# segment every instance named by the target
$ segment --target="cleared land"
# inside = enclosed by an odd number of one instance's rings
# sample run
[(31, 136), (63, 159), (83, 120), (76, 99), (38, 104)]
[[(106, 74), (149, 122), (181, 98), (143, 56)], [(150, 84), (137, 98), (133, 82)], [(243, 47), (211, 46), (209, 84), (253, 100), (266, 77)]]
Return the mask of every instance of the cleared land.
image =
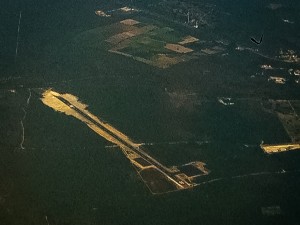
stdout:
[(175, 44), (167, 44), (166, 43), (165, 48), (178, 53), (186, 53), (193, 52), (193, 49), (187, 48), (181, 45)]
[(127, 19), (119, 22), (126, 25), (131, 25), (129, 26), (135, 25), (140, 23), (141, 22), (131, 19)]
[(274, 153), (278, 153), (292, 150), (299, 150), (300, 148), (300, 144), (294, 144), (291, 143), (287, 144), (280, 144), (274, 145), (262, 144), (261, 147), (266, 153), (270, 154)]
[(61, 112), (74, 117), (85, 123), (90, 128), (99, 135), (107, 140), (120, 147), (121, 150), (134, 166), (137, 171), (149, 189), (154, 194), (158, 194), (191, 188), (195, 185), (192, 180), (193, 178), (204, 174), (208, 174), (208, 170), (205, 170), (204, 166), (205, 164), (201, 162), (194, 162), (189, 164), (189, 170), (193, 170), (193, 177), (187, 175), (176, 167), (166, 167), (145, 152), (140, 145), (134, 142), (127, 136), (109, 124), (103, 121), (88, 111), (86, 105), (80, 102), (76, 96), (69, 94), (61, 94), (50, 89), (43, 92), (41, 100), (46, 105), (52, 108), (56, 111)]
[(262, 144), (261, 147), (266, 153), (274, 153), (287, 151), (292, 150), (299, 150), (300, 148), (300, 119), (297, 113), (300, 103), (300, 101), (278, 100), (269, 100), (268, 104), (269, 104), (270, 109), (268, 110), (272, 113), (275, 113), (283, 126), (286, 132), (289, 136), (291, 140), (291, 143), (281, 144)]
[[(109, 51), (110, 52), (132, 58), (132, 59), (160, 68), (164, 69), (179, 63), (185, 62), (197, 58), (195, 54), (191, 54), (195, 50), (185, 47), (178, 43), (181, 39), (183, 44), (195, 42), (199, 39), (189, 36), (182, 38), (177, 35), (172, 28), (166, 27), (160, 27), (150, 24), (142, 24), (138, 21), (131, 19), (126, 19), (118, 23), (126, 27), (122, 32), (113, 35), (106, 40), (106, 41), (112, 45)], [(119, 27), (117, 23), (115, 27)]]
[(183, 41), (178, 42), (178, 44), (183, 45), (196, 42), (200, 40), (199, 39), (192, 36), (188, 36), (184, 37)]

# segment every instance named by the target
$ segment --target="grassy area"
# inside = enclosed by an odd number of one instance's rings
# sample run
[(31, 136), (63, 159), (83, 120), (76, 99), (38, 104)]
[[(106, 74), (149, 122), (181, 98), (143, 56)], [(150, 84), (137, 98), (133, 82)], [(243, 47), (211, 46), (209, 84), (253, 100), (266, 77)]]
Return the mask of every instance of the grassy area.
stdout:
[(132, 37), (132, 42), (125, 48), (121, 51), (131, 55), (141, 57), (146, 59), (150, 59), (155, 55), (161, 53), (166, 53), (170, 52), (170, 51), (164, 48), (165, 44), (165, 42), (156, 40), (146, 36), (141, 36), (133, 38)]
[(153, 37), (158, 40), (160, 40), (171, 43), (176, 43), (182, 40), (182, 38), (177, 34), (176, 33), (172, 28), (166, 27), (162, 27), (164, 28), (157, 29), (149, 33), (149, 35)]

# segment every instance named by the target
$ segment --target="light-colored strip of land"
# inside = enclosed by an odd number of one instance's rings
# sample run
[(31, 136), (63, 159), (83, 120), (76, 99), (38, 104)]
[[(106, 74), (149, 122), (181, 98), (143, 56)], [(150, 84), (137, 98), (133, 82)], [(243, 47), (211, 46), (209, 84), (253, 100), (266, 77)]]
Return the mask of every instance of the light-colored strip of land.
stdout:
[(300, 120), (298, 115), (294, 108), (293, 104), (297, 105), (300, 101), (278, 100), (268, 100), (270, 101), (268, 102), (272, 104), (272, 110), (271, 112), (275, 113), (280, 121), (289, 137), (290, 137), (291, 143), (275, 144), (261, 144), (260, 146), (267, 154), (283, 152), (293, 150), (300, 150), (300, 135), (299, 131), (300, 127)]
[(193, 49), (187, 48), (181, 45), (175, 44), (171, 44), (169, 43), (164, 46), (165, 48), (178, 53), (186, 53), (193, 52)]
[(219, 53), (225, 50), (224, 49), (224, 48), (217, 46), (215, 46), (211, 48), (200, 49), (202, 50), (200, 51), (206, 54), (211, 55)]
[(46, 90), (43, 94), (42, 102), (46, 105), (52, 108), (56, 111), (58, 111), (74, 117), (78, 119), (87, 124), (90, 128), (103, 137), (107, 140), (121, 147), (124, 147), (124, 144), (123, 144), (111, 135), (99, 128), (86, 118), (80, 114), (75, 111), (72, 107), (70, 107), (58, 99), (57, 97), (62, 97), (68, 101), (73, 105), (91, 118), (96, 121), (116, 136), (128, 144), (132, 146), (140, 146), (135, 143), (127, 136), (110, 125), (101, 121), (87, 110), (86, 111), (87, 105), (80, 102), (76, 96), (69, 94), (60, 94), (56, 92), (51, 90)]
[[(87, 105), (80, 102), (76, 96), (69, 94), (61, 94), (50, 89), (43, 91), (41, 99), (43, 103), (56, 111), (61, 112), (74, 117), (85, 123), (90, 128), (95, 132), (110, 142), (120, 147), (120, 148), (126, 156), (136, 167), (139, 173), (146, 184), (153, 193), (164, 193), (170, 191), (181, 190), (193, 187), (194, 183), (189, 179), (195, 177), (200, 176), (200, 173), (192, 176), (188, 176), (184, 173), (180, 172), (177, 167), (171, 167), (169, 168), (163, 165), (144, 151), (140, 144), (136, 144), (127, 136), (110, 125), (89, 112), (87, 109)], [(203, 172), (204, 164), (193, 162), (192, 165), (205, 174), (208, 173)], [(160, 184), (166, 185), (166, 182), (172, 186), (163, 187)]]
[(183, 45), (196, 42), (200, 40), (199, 39), (192, 36), (188, 36), (184, 37), (182, 41), (178, 42), (178, 44)]
[(275, 145), (269, 144), (263, 144), (260, 146), (265, 152), (269, 154), (283, 152), (293, 150), (299, 150), (300, 148), (300, 144), (298, 143), (290, 143), (286, 144), (273, 144)]
[(140, 23), (141, 22), (131, 19), (127, 19), (120, 21), (120, 23), (131, 26), (135, 25)]

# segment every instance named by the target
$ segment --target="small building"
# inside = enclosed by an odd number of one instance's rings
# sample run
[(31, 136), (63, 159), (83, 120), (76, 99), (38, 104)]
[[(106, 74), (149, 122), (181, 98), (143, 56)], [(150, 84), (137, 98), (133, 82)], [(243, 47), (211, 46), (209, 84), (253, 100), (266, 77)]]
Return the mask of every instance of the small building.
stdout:
[(286, 80), (285, 78), (276, 76), (270, 76), (268, 80), (269, 81), (273, 81), (277, 84), (285, 84)]

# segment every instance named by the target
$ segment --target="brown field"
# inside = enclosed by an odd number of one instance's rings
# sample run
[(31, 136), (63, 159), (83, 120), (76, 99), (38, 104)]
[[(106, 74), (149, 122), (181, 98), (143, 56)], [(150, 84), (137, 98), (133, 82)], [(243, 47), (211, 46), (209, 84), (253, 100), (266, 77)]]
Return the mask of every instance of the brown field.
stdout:
[(125, 40), (134, 36), (135, 36), (134, 33), (130, 32), (132, 31), (128, 31), (126, 32), (120, 33), (112, 36), (108, 39), (106, 41), (113, 44), (117, 44)]
[(120, 21), (120, 23), (131, 26), (135, 25), (140, 23), (141, 22), (131, 19), (126, 19), (122, 21)]
[(187, 48), (181, 45), (175, 44), (169, 44), (169, 43), (165, 45), (165, 48), (178, 53), (186, 53), (193, 52), (193, 49)]
[(167, 68), (180, 62), (181, 61), (179, 57), (171, 57), (165, 54), (158, 54), (153, 60), (153, 62), (152, 60), (154, 66), (161, 68)]
[(123, 41), (127, 39), (131, 38), (135, 36), (141, 35), (150, 31), (157, 28), (155, 27), (157, 26), (149, 25), (141, 28), (137, 28), (133, 26), (132, 25), (132, 29), (129, 30), (112, 36), (106, 40), (108, 42), (115, 45), (118, 44)]
[(187, 36), (183, 38), (183, 41), (179, 42), (178, 43), (178, 44), (183, 45), (199, 41), (199, 39), (192, 36)]

